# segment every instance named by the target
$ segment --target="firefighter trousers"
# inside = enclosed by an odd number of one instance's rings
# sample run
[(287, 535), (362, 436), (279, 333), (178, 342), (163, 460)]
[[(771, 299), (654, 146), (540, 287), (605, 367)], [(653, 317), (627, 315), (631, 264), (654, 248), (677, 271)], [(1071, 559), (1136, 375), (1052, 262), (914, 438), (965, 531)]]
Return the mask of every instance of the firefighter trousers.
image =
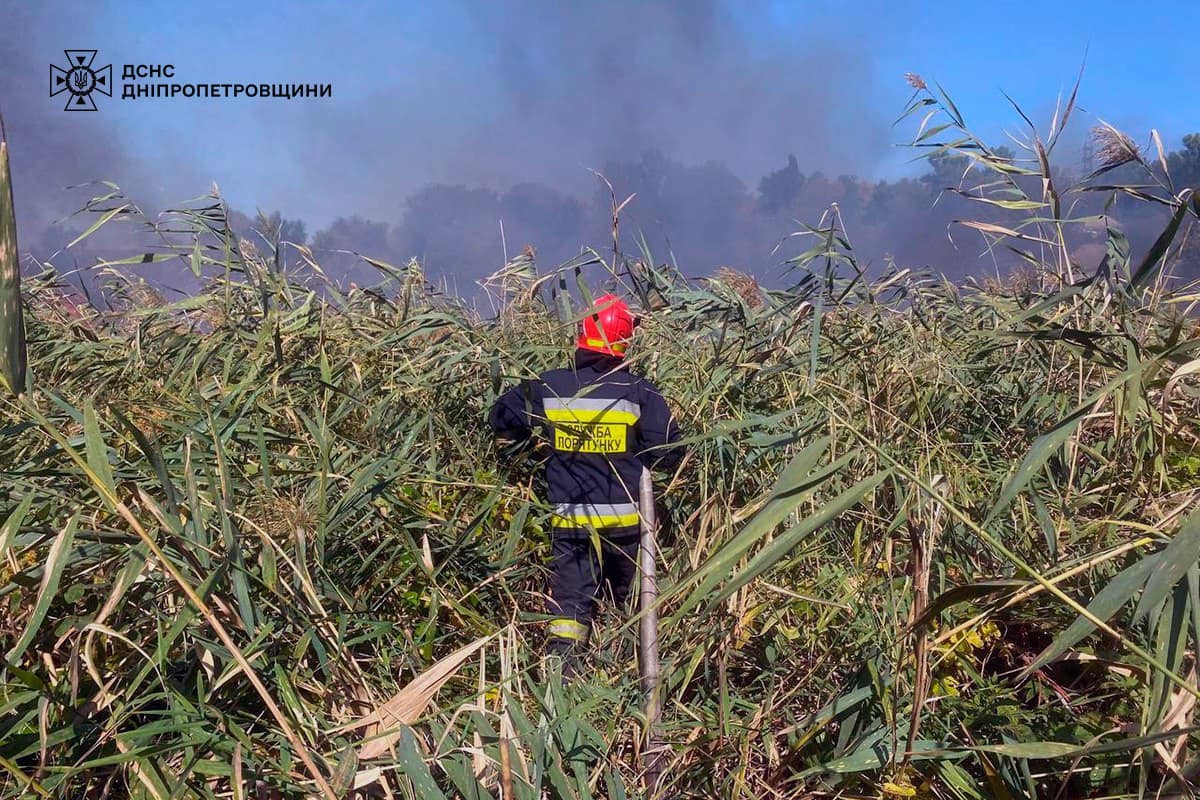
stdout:
[(627, 601), (637, 570), (639, 536), (637, 532), (608, 536), (601, 531), (599, 553), (593, 539), (585, 535), (555, 535), (552, 540), (549, 610), (553, 618), (548, 627), (548, 650), (553, 653), (565, 654), (586, 643), (589, 637), (591, 623), (598, 599), (622, 609)]

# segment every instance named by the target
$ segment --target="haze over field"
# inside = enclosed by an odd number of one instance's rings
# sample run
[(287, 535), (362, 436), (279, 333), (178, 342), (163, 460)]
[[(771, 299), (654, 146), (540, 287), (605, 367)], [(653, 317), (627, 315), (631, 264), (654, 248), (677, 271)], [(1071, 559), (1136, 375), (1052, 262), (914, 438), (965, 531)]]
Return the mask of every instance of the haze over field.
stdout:
[[(1005, 132), (1024, 139), (1023, 123), (1001, 94), (1006, 90), (1043, 129), (1087, 57), (1078, 117), (1055, 155), (1064, 176), (1087, 169), (1086, 132), (1102, 118), (1126, 130), (1142, 145), (1157, 126), (1167, 148), (1188, 155), (1181, 138), (1200, 127), (1182, 48), (1159, 48), (1134, 61), (1121, 57), (1128, 27), (1079, 3), (1048, 11), (1052, 22), (1005, 34), (971, 15), (936, 18), (912, 4), (652, 3), (559, 4), (533, 1), (504, 5), (464, 0), (432, 9), (363, 3), (351, 14), (323, 2), (286, 16), (222, 3), (185, 25), (124, 2), (97, 8), (64, 2), (8, 8), (0, 32), (0, 103), (11, 137), (22, 248), (47, 260), (91, 222), (81, 216), (55, 226), (97, 192), (63, 187), (99, 179), (116, 181), (148, 215), (206, 192), (215, 180), (232, 207), (253, 218), (256, 208), (292, 221), (287, 235), (314, 248), (319, 259), (344, 279), (371, 280), (370, 269), (335, 251), (350, 249), (398, 263), (416, 256), (463, 291), (527, 243), (548, 267), (608, 238), (609, 197), (591, 170), (607, 175), (620, 195), (637, 194), (625, 216), (626, 234), (645, 233), (656, 259), (674, 259), (691, 275), (728, 264), (774, 282), (789, 248), (773, 251), (779, 240), (836, 202), (863, 261), (938, 268), (955, 277), (1006, 269), (975, 234), (950, 224), (973, 210), (943, 189), (981, 181), (950, 162), (931, 169), (897, 146), (912, 140), (918, 119), (892, 126), (912, 91), (903, 77), (910, 70), (942, 83), (982, 135), (1025, 156)], [(101, 99), (99, 112), (67, 114), (45, 90), (45, 69), (67, 46), (99, 48), (98, 64), (172, 63), (178, 80), (333, 84), (333, 98), (298, 100)], [(1151, 211), (1122, 219), (1137, 245), (1162, 225)], [(1200, 14), (1187, 8), (1144, 21), (1184, 31)], [(88, 263), (93, 251), (59, 254), (56, 264)], [(1094, 248), (1078, 252), (1086, 266), (1103, 254)]]

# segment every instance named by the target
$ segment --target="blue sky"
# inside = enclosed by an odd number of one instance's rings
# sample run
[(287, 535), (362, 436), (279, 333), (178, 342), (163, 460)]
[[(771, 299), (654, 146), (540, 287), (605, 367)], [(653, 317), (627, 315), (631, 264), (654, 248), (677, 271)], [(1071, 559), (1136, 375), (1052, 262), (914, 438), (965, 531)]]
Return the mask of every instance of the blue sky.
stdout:
[[(1058, 94), (1066, 95), (1087, 55), (1074, 143), (1101, 117), (1145, 142), (1153, 126), (1173, 148), (1183, 134), (1200, 129), (1200, 64), (1194, 55), (1200, 3), (1123, 5), (1092, 2), (958, 4), (794, 2), (713, 3), (646, 4), (457, 2), (243, 3), (210, 0), (198, 6), (125, 2), (10, 4), (0, 10), (10, 21), (3, 71), (39, 83), (65, 47), (96, 47), (102, 64), (173, 63), (180, 82), (332, 83), (332, 100), (103, 100), (96, 115), (61, 114), (59, 101), (44, 98), (46, 122), (105, 140), (129, 159), (79, 163), (80, 177), (126, 179), (105, 170), (129, 170), (146, 190), (178, 201), (200, 194), (215, 180), (238, 207), (280, 208), (318, 227), (339, 214), (395, 219), (407, 194), (431, 180), (497, 186), (531, 178), (580, 193), (591, 191), (590, 172), (605, 158), (652, 146), (686, 162), (725, 161), (749, 185), (795, 150), (803, 166), (876, 178), (911, 174), (911, 152), (895, 147), (912, 134), (912, 123), (891, 127), (911, 92), (902, 75), (914, 71), (945, 86), (974, 128), (994, 142), (1023, 125), (1002, 94), (1006, 90), (1040, 126), (1048, 123)], [(8, 121), (13, 133), (37, 137), (31, 116)]]

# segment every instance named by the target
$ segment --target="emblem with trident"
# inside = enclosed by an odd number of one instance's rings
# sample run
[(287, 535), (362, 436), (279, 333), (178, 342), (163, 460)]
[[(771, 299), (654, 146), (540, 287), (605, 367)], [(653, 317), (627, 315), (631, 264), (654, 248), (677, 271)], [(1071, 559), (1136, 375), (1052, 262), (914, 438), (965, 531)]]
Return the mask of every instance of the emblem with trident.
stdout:
[(55, 65), (50, 64), (50, 97), (55, 96), (64, 91), (70, 92), (65, 109), (69, 111), (96, 110), (96, 106), (91, 96), (92, 91), (98, 91), (107, 96), (112, 97), (112, 66), (108, 65), (98, 69), (93, 69), (92, 64), (97, 54), (97, 50), (64, 50), (69, 66), (65, 70)]

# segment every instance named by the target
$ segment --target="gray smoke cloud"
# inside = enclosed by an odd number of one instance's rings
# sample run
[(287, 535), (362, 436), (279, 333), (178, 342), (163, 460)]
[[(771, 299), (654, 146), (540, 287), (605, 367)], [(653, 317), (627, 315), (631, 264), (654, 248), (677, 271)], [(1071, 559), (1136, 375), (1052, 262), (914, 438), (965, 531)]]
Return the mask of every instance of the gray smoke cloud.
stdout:
[[(293, 104), (263, 112), (279, 118), (279, 126), (261, 128), (264, 150), (282, 146), (295, 155), (289, 188), (302, 197), (288, 213), (314, 216), (320, 226), (339, 216), (359, 215), (396, 224), (406, 200), (427, 183), (462, 184), (502, 191), (518, 183), (539, 182), (573, 197), (589, 198), (595, 186), (588, 169), (654, 149), (686, 164), (718, 160), (751, 183), (789, 152), (804, 152), (807, 166), (834, 172), (868, 172), (887, 139), (881, 119), (869, 119), (844, 99), (867, 82), (866, 64), (847, 47), (817, 40), (770, 44), (748, 37), (747, 24), (761, 24), (769, 3), (662, 2), (558, 3), (538, 0), (514, 3), (458, 2), (460, 29), (410, 62), (402, 40), (393, 53), (375, 53), (377, 71), (361, 75), (362, 85), (373, 87), (356, 102)], [(98, 114), (63, 114), (39, 80), (30, 80), (64, 47), (110, 39), (78, 8), (56, 3), (6, 9), (0, 40), (6, 67), (0, 77), (0, 105), (9, 122), (23, 230), (36, 230), (74, 208), (62, 194), (65, 185), (103, 178), (117, 180), (148, 207), (173, 202), (237, 177), (210, 173), (207, 153), (177, 153), (167, 179), (147, 173), (154, 165), (123, 149), (113, 117), (122, 110), (116, 97)], [(323, 54), (310, 40), (316, 62), (354, 42), (326, 43)], [(424, 73), (419, 80), (390, 81), (387, 68)], [(277, 197), (276, 187), (257, 187), (260, 197)]]
[[(9, 142), (19, 240), (22, 253), (44, 261), (52, 259), (64, 271), (90, 267), (98, 256), (131, 256), (144, 246), (144, 226), (110, 224), (81, 247), (65, 252), (64, 247), (96, 220), (91, 214), (77, 214), (89, 199), (112, 191), (98, 181), (116, 181), (132, 203), (149, 217), (176, 201), (202, 193), (206, 185), (184, 153), (168, 181), (156, 173), (153, 165), (138, 158), (122, 141), (112, 115), (118, 98), (93, 93), (100, 111), (65, 113), (66, 94), (50, 97), (49, 63), (65, 64), (64, 50), (103, 44), (103, 35), (96, 31), (88, 14), (62, 1), (36, 5), (7, 4), (0, 16), (0, 106)], [(111, 55), (101, 51), (94, 66), (99, 68), (111, 62)], [(113, 80), (119, 79), (120, 64), (113, 65)]]
[[(433, 58), (428, 82), (399, 81), (395, 90), (376, 89), (367, 102), (336, 117), (307, 109), (294, 146), (319, 186), (355, 187), (337, 206), (393, 225), (391, 257), (423, 257), (435, 271), (460, 277), (478, 274), (501, 259), (500, 222), (511, 247), (533, 242), (546, 264), (562, 261), (585, 244), (603, 244), (608, 220), (593, 169), (606, 173), (620, 195), (639, 193), (626, 213), (627, 231), (652, 233), (658, 248), (695, 261), (698, 270), (729, 262), (745, 237), (721, 236), (719, 227), (734, 228), (739, 192), (752, 191), (760, 177), (785, 162), (788, 153), (801, 153), (806, 171), (871, 174), (890, 142), (888, 113), (871, 109), (869, 42), (835, 43), (812, 35), (790, 40), (749, 35), (749, 26), (767, 26), (770, 3), (662, 2), (561, 3), (530, 0), (516, 3), (459, 2), (464, 22), (461, 40), (483, 52)], [(523, 197), (510, 197), (514, 186), (520, 195), (541, 194), (544, 206), (559, 205), (565, 226), (545, 217), (532, 219)], [(655, 154), (693, 171), (666, 170), (650, 176), (623, 166)], [(787, 226), (761, 230), (752, 261), (763, 259)], [(443, 193), (438, 204), (427, 184), (488, 189), (498, 196)], [(349, 246), (346, 237), (329, 236), (322, 243)], [(445, 222), (470, 218), (452, 231)], [(585, 204), (578, 221), (573, 204)]]
[(9, 140), (21, 249), (33, 248), (49, 225), (74, 210), (66, 186), (117, 175), (135, 176), (139, 168), (112, 137), (111, 126), (102, 116), (90, 113), (64, 114), (62, 99), (48, 99), (48, 63), (35, 77), (30, 65), (46, 61), (48, 53), (63, 61), (62, 42), (74, 39), (79, 26), (70, 22), (71, 16), (48, 14), (31, 5), (9, 5), (4, 12), (4, 24), (0, 26), (0, 111), (3, 115)]
[[(397, 36), (394, 47), (381, 53), (326, 12), (312, 12), (284, 38), (267, 39), (231, 23), (224, 53), (254, 44), (295, 71), (299, 49), (307, 81), (337, 76), (334, 99), (313, 102), (153, 101), (156, 115), (174, 108), (204, 131), (204, 147), (159, 142), (149, 151), (122, 138), (139, 107), (106, 97), (99, 113), (65, 113), (47, 94), (47, 61), (60, 59), (63, 47), (104, 46), (120, 38), (112, 27), (119, 14), (100, 18), (65, 2), (6, 7), (0, 14), (0, 105), (10, 137), (22, 248), (44, 259), (92, 220), (77, 218), (52, 226), (98, 190), (66, 191), (65, 186), (98, 179), (116, 180), (148, 215), (206, 191), (213, 180), (227, 188), (244, 227), (257, 207), (281, 213), (297, 236), (307, 222), (306, 240), (340, 278), (370, 281), (370, 269), (333, 251), (351, 249), (396, 262), (417, 256), (461, 289), (500, 265), (502, 224), (510, 254), (533, 243), (543, 267), (564, 261), (585, 245), (605, 246), (608, 238), (608, 194), (589, 169), (604, 172), (620, 196), (637, 193), (623, 220), (628, 250), (643, 231), (660, 261), (672, 256), (692, 275), (727, 264), (763, 275), (780, 266), (772, 247), (801, 221), (813, 222), (836, 200), (866, 261), (938, 266), (956, 274), (975, 271), (976, 242), (957, 249), (948, 242), (947, 225), (963, 209), (952, 196), (933, 202), (955, 173), (887, 184), (871, 180), (891, 145), (906, 134), (892, 129), (894, 91), (885, 104), (870, 56), (885, 30), (848, 40), (773, 28), (774, 4), (761, 0), (616, 0), (600, 3), (454, 1), (426, 41)], [(199, 27), (193, 42), (157, 42), (137, 52), (101, 52), (101, 62), (178, 57), (201, 80), (212, 77), (259, 79), (259, 67), (204, 62), (204, 38), (218, 29)], [(127, 225), (104, 241), (120, 256), (138, 252)], [(251, 164), (223, 158), (248, 142), (262, 156)]]
[[(803, 152), (812, 159), (811, 166), (833, 172), (869, 172), (888, 141), (885, 122), (846, 101), (868, 82), (867, 62), (846, 46), (813, 38), (784, 45), (751, 40), (743, 28), (745, 16), (762, 21), (766, 3), (731, 4), (702, 0), (693, 3), (619, 2), (586, 5), (535, 1), (522, 4), (518, 15), (502, 4), (478, 4), (474, 18), (480, 33), (511, 44), (495, 52), (497, 83), (507, 98), (508, 115), (499, 128), (510, 130), (508, 146), (501, 146), (497, 166), (481, 165), (480, 170), (502, 169), (507, 162), (524, 171), (530, 161), (550, 160), (546, 175), (499, 174), (510, 182), (526, 178), (565, 178), (579, 171), (579, 165), (597, 166), (607, 160), (635, 157), (647, 149), (658, 149), (687, 164), (721, 159), (743, 178), (754, 179), (779, 162), (787, 152)], [(486, 153), (496, 131), (482, 131), (469, 144), (470, 153)]]

